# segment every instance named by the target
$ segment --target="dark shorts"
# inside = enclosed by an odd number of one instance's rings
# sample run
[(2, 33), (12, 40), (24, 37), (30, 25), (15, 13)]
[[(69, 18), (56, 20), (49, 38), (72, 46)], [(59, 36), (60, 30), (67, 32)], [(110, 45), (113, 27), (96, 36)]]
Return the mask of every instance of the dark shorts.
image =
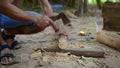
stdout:
[[(36, 24), (32, 22), (26, 22), (13, 19), (3, 14), (0, 14), (0, 27), (4, 29), (17, 28), (15, 27), (26, 26), (36, 26)], [(26, 11), (27, 13), (32, 14), (38, 16), (43, 16), (41, 14), (31, 11)]]

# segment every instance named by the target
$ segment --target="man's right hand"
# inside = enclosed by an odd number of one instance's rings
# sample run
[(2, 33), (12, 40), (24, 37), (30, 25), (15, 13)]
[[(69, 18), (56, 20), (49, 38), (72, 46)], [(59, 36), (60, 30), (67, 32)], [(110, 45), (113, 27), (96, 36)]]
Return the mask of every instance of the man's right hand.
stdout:
[(54, 22), (47, 16), (42, 16), (44, 17), (37, 17), (35, 22), (39, 28), (40, 27), (42, 29), (44, 29), (50, 25), (50, 22)]
[(37, 17), (35, 23), (38, 24), (36, 25), (42, 29), (40, 30), (44, 30), (46, 27), (51, 26), (52, 26), (52, 27), (57, 34), (58, 35), (63, 35), (67, 36), (67, 34), (64, 30), (60, 30), (57, 26), (55, 22), (52, 22), (54, 21), (47, 16), (42, 16), (44, 17)]
[(55, 31), (55, 32), (59, 30), (59, 29), (56, 24), (57, 23), (53, 22), (54, 21), (47, 16), (42, 16), (44, 17), (37, 17), (35, 21), (35, 22), (39, 28), (40, 27), (43, 31), (46, 27), (51, 26), (52, 26), (52, 27)]

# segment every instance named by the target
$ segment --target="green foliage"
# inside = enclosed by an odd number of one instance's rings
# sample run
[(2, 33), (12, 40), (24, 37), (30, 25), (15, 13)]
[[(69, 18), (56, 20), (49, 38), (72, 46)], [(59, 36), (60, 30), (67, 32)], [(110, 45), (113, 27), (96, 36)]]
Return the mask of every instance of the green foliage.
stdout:
[[(97, 3), (96, 0), (88, 0), (88, 3), (94, 5), (98, 4)], [(116, 2), (120, 2), (120, 0), (101, 0), (102, 4), (103, 3), (107, 1)]]

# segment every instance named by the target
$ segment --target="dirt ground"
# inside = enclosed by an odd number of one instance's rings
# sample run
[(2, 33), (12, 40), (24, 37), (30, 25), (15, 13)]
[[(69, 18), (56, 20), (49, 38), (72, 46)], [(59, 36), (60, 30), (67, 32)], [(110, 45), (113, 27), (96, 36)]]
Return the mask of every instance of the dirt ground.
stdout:
[[(111, 48), (97, 42), (95, 38), (95, 40), (85, 41), (84, 38), (80, 41), (75, 44), (75, 45), (77, 45), (72, 47), (77, 47), (77, 46), (83, 44), (81, 45), (86, 45), (99, 46), (103, 47), (105, 51), (105, 58), (99, 58), (87, 57), (81, 56), (69, 55), (69, 53), (50, 52), (46, 52), (42, 53), (39, 51), (36, 53), (37, 55), (38, 56), (30, 57), (31, 55), (34, 51), (33, 49), (38, 48), (41, 46), (45, 47), (46, 46), (57, 46), (56, 41), (49, 41), (50, 40), (55, 40), (57, 37), (57, 35), (56, 35), (51, 27), (49, 27), (44, 31), (36, 34), (28, 35), (17, 35), (16, 40), (17, 40), (21, 43), (18, 45), (22, 45), (22, 48), (18, 50), (13, 50), (12, 52), (15, 54), (16, 58), (15, 60), (20, 62), (17, 64), (5, 66), (0, 65), (0, 68), (120, 68), (120, 52), (117, 51)], [(92, 33), (92, 36), (96, 38), (96, 32), (95, 25), (91, 25), (91, 23), (97, 22), (99, 24), (97, 25), (102, 25), (102, 19), (101, 17), (96, 15), (96, 16), (81, 17), (76, 19), (71, 19), (73, 27), (65, 27), (67, 31), (69, 36), (67, 37), (72, 38), (78, 37), (79, 31), (82, 30), (86, 30)], [(47, 41), (49, 42), (44, 42), (44, 40), (49, 40)], [(60, 22), (62, 21), (57, 21)], [(97, 31), (99, 31), (98, 29)]]

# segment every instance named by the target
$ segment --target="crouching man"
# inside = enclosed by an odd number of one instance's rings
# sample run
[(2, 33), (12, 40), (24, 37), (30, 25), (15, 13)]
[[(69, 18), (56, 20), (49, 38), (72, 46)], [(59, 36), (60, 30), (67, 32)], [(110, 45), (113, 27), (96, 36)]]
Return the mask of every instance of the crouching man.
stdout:
[(3, 64), (8, 64), (12, 63), (14, 59), (14, 55), (12, 54), (10, 50), (13, 49), (18, 49), (22, 46), (15, 45), (17, 44), (17, 41), (14, 41), (14, 38), (16, 34), (32, 34), (37, 33), (43, 31), (46, 27), (51, 26), (52, 26), (56, 33), (60, 35), (60, 34), (67, 35), (63, 32), (59, 32), (59, 29), (54, 21), (58, 19), (57, 16), (54, 16), (53, 12), (48, 1), (49, 0), (40, 0), (41, 3), (43, 8), (41, 9), (43, 9), (46, 16), (42, 16), (41, 14), (31, 11), (24, 11), (19, 8), (21, 3), (24, 1), (22, 0), (0, 0), (0, 30), (3, 29), (4, 29), (4, 31), (0, 31), (0, 63)]

